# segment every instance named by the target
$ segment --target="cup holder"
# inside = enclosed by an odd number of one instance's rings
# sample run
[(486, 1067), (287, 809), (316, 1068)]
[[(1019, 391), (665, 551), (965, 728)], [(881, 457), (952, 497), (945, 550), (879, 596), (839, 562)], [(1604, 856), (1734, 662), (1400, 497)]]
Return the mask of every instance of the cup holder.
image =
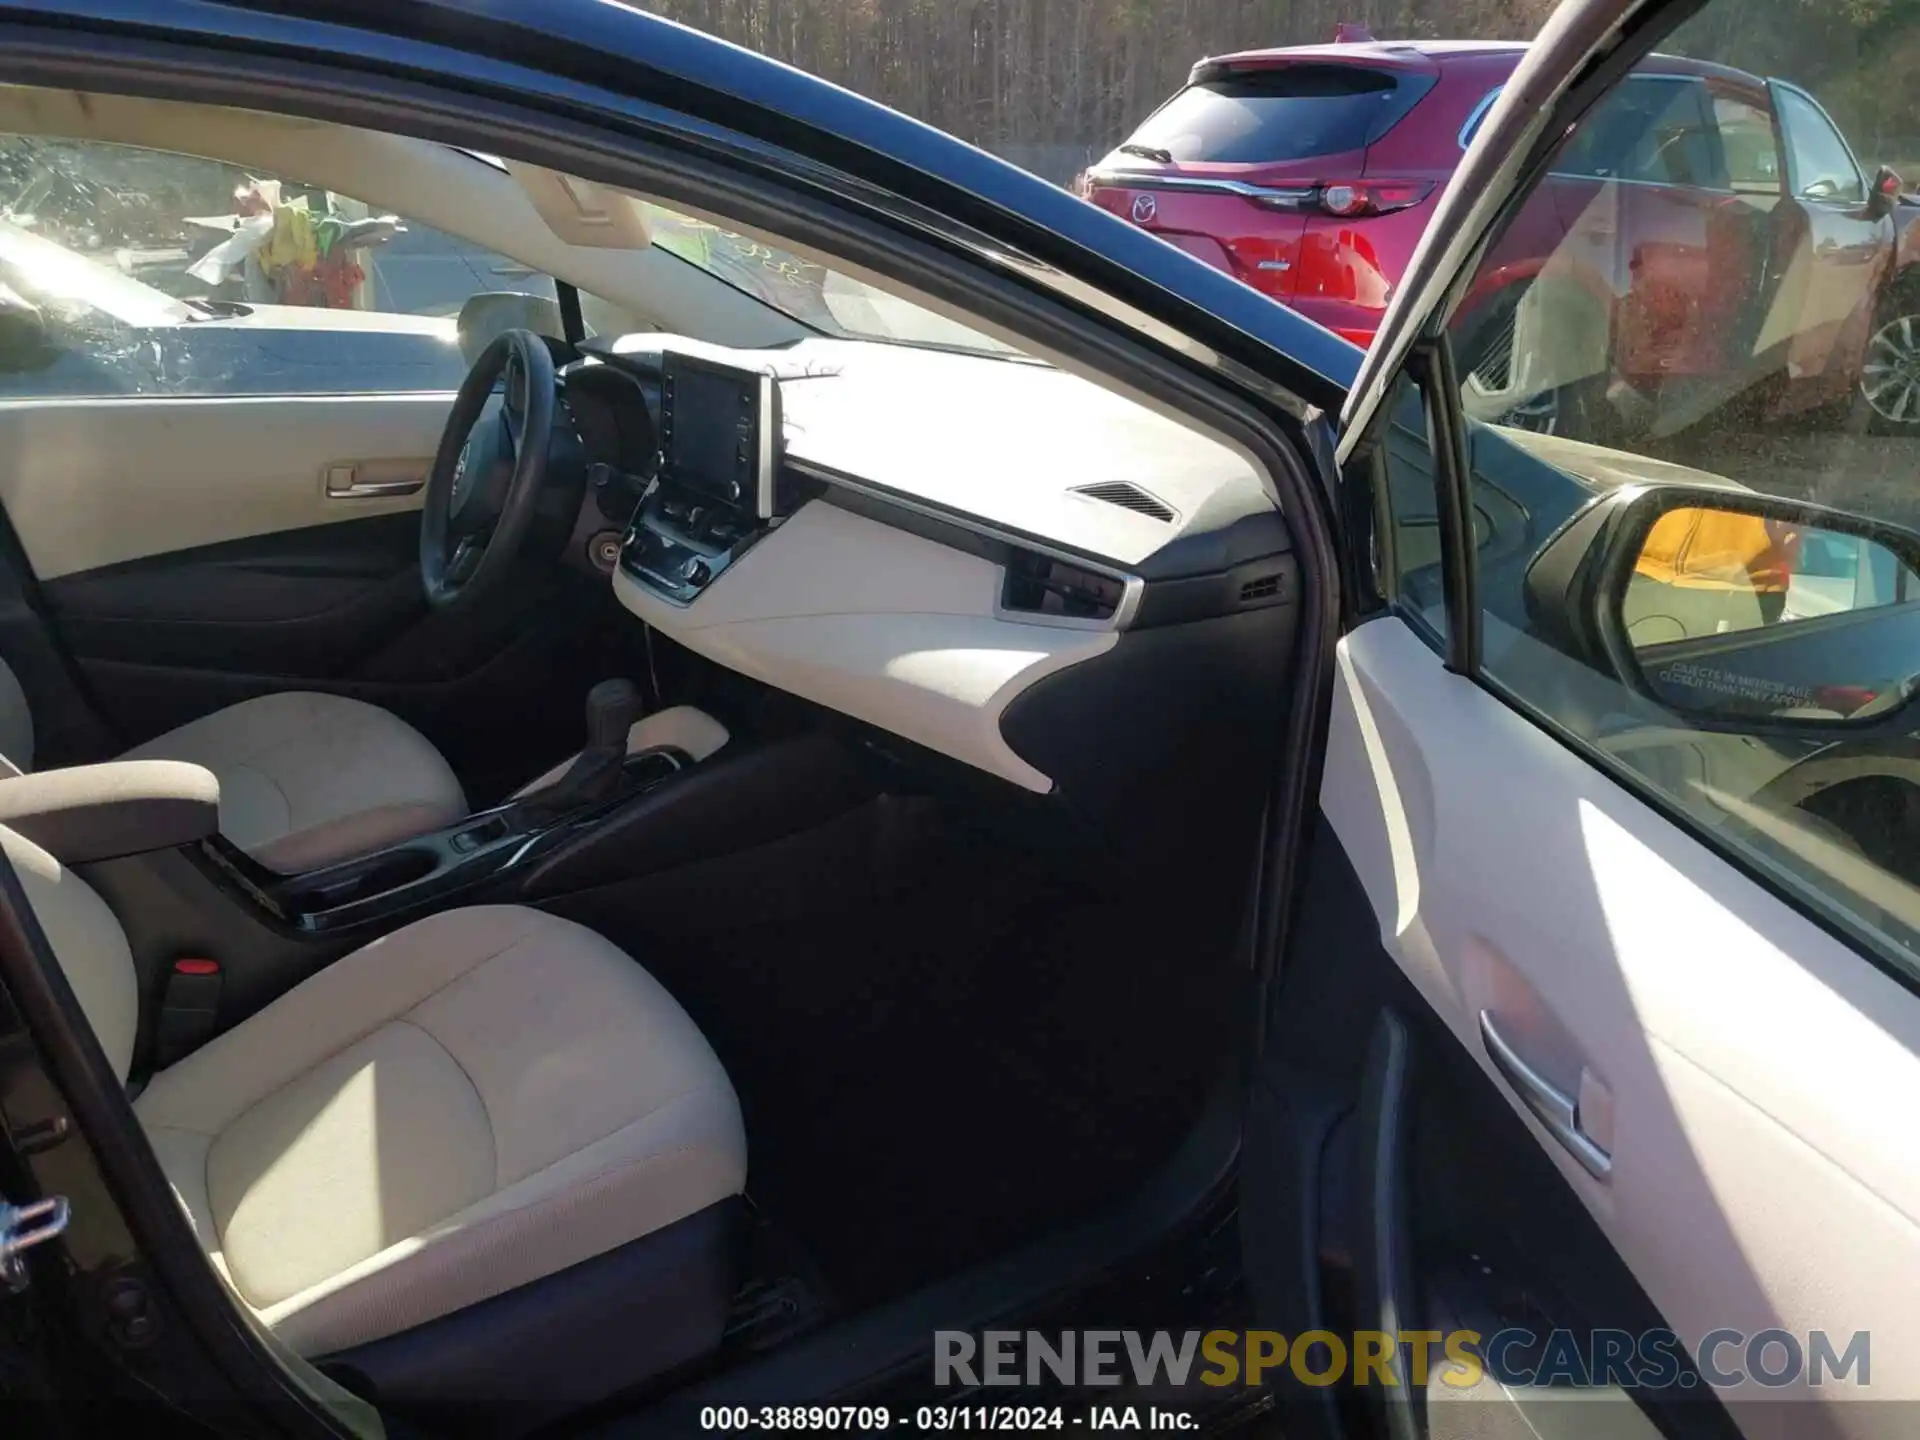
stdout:
[(308, 878), (285, 897), (296, 910), (307, 912), (329, 910), (415, 884), (433, 874), (442, 864), (439, 853), (429, 846), (411, 846), (384, 852)]
[(439, 867), (440, 861), (437, 852), (426, 848), (408, 848), (376, 857), (377, 862), (368, 873), (368, 893), (376, 893), (413, 883), (424, 878)]
[(668, 747), (658, 747), (628, 755), (623, 762), (622, 770), (630, 784), (646, 788), (688, 767), (692, 762), (684, 752)]
[(406, 842), (384, 851), (318, 871), (284, 876), (266, 874), (252, 885), (254, 896), (283, 922), (310, 933), (396, 921), (491, 879), (524, 856), (544, 836), (560, 841), (598, 823), (613, 809), (627, 803), (692, 764), (690, 756), (663, 746), (625, 758), (619, 782), (605, 799), (556, 817), (529, 816), (518, 802), (462, 820), (457, 826)]

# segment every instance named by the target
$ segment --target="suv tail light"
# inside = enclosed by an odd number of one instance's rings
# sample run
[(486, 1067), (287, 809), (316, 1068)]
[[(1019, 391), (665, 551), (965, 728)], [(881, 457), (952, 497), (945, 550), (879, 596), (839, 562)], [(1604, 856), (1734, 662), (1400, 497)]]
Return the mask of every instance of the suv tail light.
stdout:
[(1328, 214), (1341, 218), (1354, 218), (1392, 213), (1420, 204), (1434, 189), (1432, 181), (1385, 181), (1328, 182), (1319, 188), (1318, 199), (1319, 207)]

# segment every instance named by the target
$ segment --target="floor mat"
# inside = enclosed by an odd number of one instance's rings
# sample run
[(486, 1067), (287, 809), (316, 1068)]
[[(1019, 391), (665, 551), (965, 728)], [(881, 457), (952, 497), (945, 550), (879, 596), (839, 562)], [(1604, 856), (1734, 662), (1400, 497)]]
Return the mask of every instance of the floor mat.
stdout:
[(1095, 893), (1001, 827), (939, 805), (852, 817), (832, 834), (803, 837), (763, 865), (753, 897), (733, 888), (695, 927), (669, 925), (659, 910), (621, 906), (580, 916), (623, 942), (682, 1000), (719, 1052), (741, 1096), (750, 1144), (749, 1194), (803, 1241), (838, 1305), (858, 1308), (985, 1259), (1091, 1207), (1117, 1199), (1178, 1144), (1229, 1047), (1228, 966), (1219, 944), (1199, 945), (1194, 924), (1146, 886), (1132, 894)]

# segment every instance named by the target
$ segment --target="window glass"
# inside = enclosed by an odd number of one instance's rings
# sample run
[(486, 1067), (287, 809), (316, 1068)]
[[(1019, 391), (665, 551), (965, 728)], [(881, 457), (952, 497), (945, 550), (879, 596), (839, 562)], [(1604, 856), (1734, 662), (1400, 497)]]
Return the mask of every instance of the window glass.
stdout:
[(1645, 77), (1625, 83), (1614, 95), (1603, 101), (1578, 129), (1555, 167), (1562, 174), (1673, 185), (1712, 186), (1717, 177), (1708, 136), (1704, 86), (1696, 81)]
[(654, 245), (813, 328), (830, 335), (997, 355), (1017, 355), (1015, 347), (782, 248), (648, 201), (647, 207)]
[[(650, 201), (644, 201), (654, 247), (697, 267), (726, 284), (812, 328), (832, 336), (1002, 356), (1021, 356), (1016, 347), (788, 250)], [(500, 157), (462, 148), (460, 153), (499, 171), (508, 169)], [(629, 318), (610, 312), (608, 334), (638, 328)], [(592, 332), (594, 303), (582, 304)]]
[(1384, 513), (1380, 521), (1390, 543), (1380, 558), (1391, 562), (1391, 575), (1376, 577), (1382, 589), (1396, 596), (1403, 613), (1416, 620), (1432, 637), (1444, 637), (1446, 631), (1445, 598), (1442, 577), (1442, 548), (1432, 436), (1423, 394), (1413, 382), (1402, 377), (1388, 406), (1390, 416), (1379, 457), (1384, 485)]
[(1866, 184), (1843, 138), (1817, 106), (1795, 91), (1782, 88), (1775, 91), (1792, 160), (1795, 190), (1799, 196), (1850, 203), (1863, 202), (1866, 196)]
[[(1757, 108), (1720, 96), (1709, 110), (1732, 183), (1780, 196), (1776, 205), (1735, 205), (1722, 193), (1630, 183), (1680, 173), (1670, 158), (1694, 148), (1697, 86), (1641, 77), (1575, 127), (1560, 160), (1497, 235), (1449, 323), (1467, 435), (1482, 682), (1662, 803), (1790, 896), (1896, 963), (1920, 972), (1920, 497), (1910, 479), (1920, 465), (1920, 282), (1888, 204), (1825, 205), (1781, 192), (1772, 127)], [(1383, 430), (1388, 517), (1383, 578), (1400, 609), (1429, 637), (1445, 634), (1433, 453), (1417, 391), (1405, 386)], [(1858, 180), (1839, 138), (1805, 100), (1778, 91), (1798, 177)], [(1733, 33), (1722, 23), (1678, 31), (1675, 50), (1713, 60), (1698, 38)]]
[(1339, 154), (1367, 147), (1403, 117), (1431, 84), (1357, 66), (1294, 65), (1227, 74), (1186, 88), (1144, 121), (1127, 142), (1133, 159), (1151, 158), (1160, 151), (1172, 162), (1260, 163)]
[(1713, 114), (1720, 141), (1725, 173), (1731, 189), (1742, 192), (1777, 195), (1782, 187), (1778, 150), (1771, 118), (1765, 111), (1737, 98), (1722, 95), (1713, 97)]
[(350, 197), (209, 160), (113, 144), (0, 136), (0, 297), (7, 343), (0, 395), (206, 395), (446, 390), (457, 386), (465, 372), (454, 323), (466, 301), (478, 292), (515, 291), (554, 299), (554, 282), (510, 260), (401, 216), (378, 212)]

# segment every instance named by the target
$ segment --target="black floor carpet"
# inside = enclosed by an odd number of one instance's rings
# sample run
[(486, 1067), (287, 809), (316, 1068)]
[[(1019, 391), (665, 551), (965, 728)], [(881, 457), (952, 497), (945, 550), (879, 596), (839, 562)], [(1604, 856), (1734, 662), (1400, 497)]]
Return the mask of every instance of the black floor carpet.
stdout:
[(1231, 1042), (1227, 959), (1172, 899), (1149, 885), (1118, 893), (1070, 877), (1011, 830), (943, 803), (887, 801), (702, 878), (679, 876), (675, 899), (631, 891), (602, 892), (566, 909), (625, 945), (675, 993), (706, 1031), (740, 1091), (749, 1139), (751, 1197), (805, 1246), (840, 1306), (859, 1307), (981, 1261), (1081, 1212), (1118, 1199), (1169, 1154), (1194, 1118)]

